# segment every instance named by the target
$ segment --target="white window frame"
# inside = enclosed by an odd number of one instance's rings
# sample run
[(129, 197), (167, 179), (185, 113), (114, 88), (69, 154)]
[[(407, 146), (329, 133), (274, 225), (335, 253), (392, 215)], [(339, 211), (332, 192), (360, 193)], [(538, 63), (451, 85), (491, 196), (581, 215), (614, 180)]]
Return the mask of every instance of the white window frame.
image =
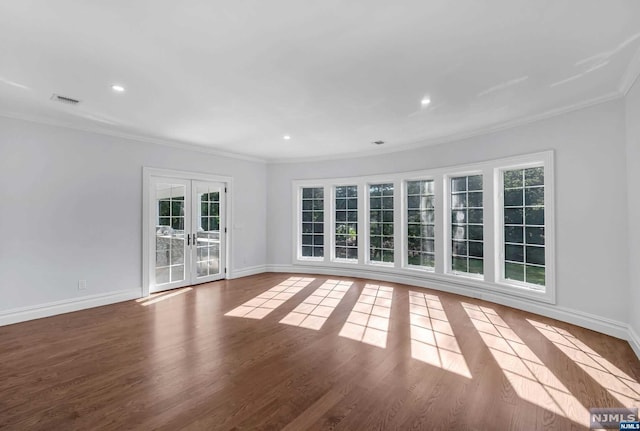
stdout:
[[(302, 180), (293, 180), (292, 189), (293, 251), (292, 265), (314, 266), (334, 269), (337, 274), (367, 276), (367, 273), (390, 280), (397, 276), (406, 280), (411, 279), (429, 281), (450, 287), (451, 292), (461, 287), (473, 292), (471, 296), (481, 296), (482, 292), (493, 293), (554, 304), (556, 300), (555, 273), (555, 213), (553, 151), (537, 153), (493, 160), (472, 164), (382, 175)], [(503, 236), (503, 204), (501, 171), (535, 165), (545, 167), (545, 286), (529, 285), (501, 278), (504, 270), (500, 252), (504, 249)], [(454, 177), (483, 174), (483, 209), (484, 275), (453, 272), (451, 268), (451, 204), (450, 179)], [(407, 242), (407, 222), (406, 181), (434, 180), (435, 198), (435, 265), (433, 269), (408, 265)], [(394, 263), (374, 262), (369, 261), (369, 185), (384, 183), (394, 183)], [(354, 186), (358, 187), (358, 260), (335, 259), (335, 186)], [(322, 187), (324, 191), (324, 258), (302, 257), (301, 191), (303, 187)]]
[[(484, 170), (479, 169), (473, 170), (465, 170), (455, 171), (444, 175), (444, 193), (446, 205), (442, 207), (445, 213), (445, 234), (444, 241), (445, 253), (444, 255), (445, 259), (444, 266), (446, 274), (478, 280), (485, 280), (485, 276), (487, 269), (485, 265), (486, 245), (486, 215), (485, 211), (486, 205), (485, 193), (486, 195), (485, 184), (486, 178)], [(453, 270), (452, 265), (452, 227), (451, 214), (452, 210), (451, 197), (451, 180), (455, 178), (473, 176), (481, 175), (483, 179), (483, 187), (482, 191), (483, 195), (483, 274), (476, 274)]]
[[(361, 224), (362, 214), (362, 206), (363, 200), (361, 187), (356, 181), (351, 183), (334, 183), (330, 186), (331, 194), (331, 202), (330, 206), (331, 210), (330, 219), (330, 252), (331, 250), (330, 258), (332, 262), (351, 264), (357, 264), (362, 263), (362, 248), (361, 244), (363, 240), (362, 223)], [(336, 224), (336, 188), (341, 187), (354, 187), (355, 185), (357, 192), (357, 221), (358, 231), (357, 235), (358, 241), (358, 259), (337, 258), (335, 252), (336, 247), (335, 242), (336, 234), (335, 230)]]
[[(498, 195), (495, 202), (496, 206), (496, 243), (495, 256), (497, 264), (495, 278), (498, 284), (522, 290), (526, 292), (537, 291), (544, 293), (550, 289), (555, 292), (555, 232), (554, 228), (555, 224), (553, 207), (554, 199), (554, 171), (552, 154), (545, 154), (544, 158), (523, 156), (510, 165), (500, 167), (495, 169), (494, 181), (498, 186)], [(504, 171), (526, 169), (536, 167), (544, 167), (544, 200), (545, 256), (545, 286), (508, 279), (504, 277), (505, 270), (504, 251), (505, 242), (504, 237)]]
[[(403, 202), (401, 218), (403, 251), (402, 252), (402, 266), (410, 270), (421, 272), (434, 273), (438, 267), (439, 255), (438, 251), (441, 240), (438, 234), (438, 224), (439, 220), (438, 213), (438, 203), (441, 198), (438, 192), (439, 184), (436, 178), (432, 175), (424, 175), (415, 177), (402, 179), (402, 186)], [(414, 181), (433, 181), (434, 187), (434, 261), (434, 267), (428, 267), (416, 265), (410, 265), (408, 261), (408, 201), (407, 197), (408, 183)]]
[[(388, 179), (384, 179), (372, 181), (367, 181), (365, 184), (365, 216), (364, 223), (366, 227), (366, 249), (365, 247), (366, 253), (364, 257), (366, 264), (370, 266), (391, 268), (396, 267), (398, 263), (398, 242), (398, 232), (397, 227), (399, 223), (398, 211), (397, 211), (399, 198), (397, 193), (398, 187), (398, 180), (391, 178)], [(394, 218), (393, 222), (394, 242), (394, 262), (385, 262), (371, 261), (370, 258), (370, 203), (370, 186), (373, 185), (389, 184), (389, 183), (393, 184), (393, 190)]]
[[(294, 187), (294, 196), (296, 203), (296, 215), (294, 218), (296, 222), (295, 238), (294, 239), (295, 253), (297, 260), (307, 262), (323, 262), (327, 260), (327, 248), (329, 236), (326, 228), (327, 214), (327, 189), (325, 185), (321, 183), (309, 183), (298, 187)], [(324, 238), (323, 247), (323, 257), (307, 256), (302, 256), (302, 220), (301, 216), (302, 212), (302, 192), (303, 188), (323, 188), (323, 221), (324, 225), (323, 234)]]

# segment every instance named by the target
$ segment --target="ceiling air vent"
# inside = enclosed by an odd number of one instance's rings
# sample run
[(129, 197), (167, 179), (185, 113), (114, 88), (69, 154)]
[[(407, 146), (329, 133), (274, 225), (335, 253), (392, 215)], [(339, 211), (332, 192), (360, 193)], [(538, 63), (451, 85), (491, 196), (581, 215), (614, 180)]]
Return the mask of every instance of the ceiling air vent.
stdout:
[(76, 105), (81, 102), (79, 100), (68, 97), (63, 96), (56, 94), (51, 95), (51, 100), (70, 105)]
[(378, 145), (383, 145), (385, 142), (381, 140), (376, 141), (372, 142), (373, 144)]

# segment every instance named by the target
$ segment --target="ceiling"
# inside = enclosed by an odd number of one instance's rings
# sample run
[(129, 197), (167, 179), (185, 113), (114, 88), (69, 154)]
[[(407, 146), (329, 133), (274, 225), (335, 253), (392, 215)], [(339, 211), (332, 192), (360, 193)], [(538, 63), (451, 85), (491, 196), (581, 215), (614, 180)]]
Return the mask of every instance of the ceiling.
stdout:
[[(211, 151), (231, 153), (268, 160), (288, 160), (341, 157), (392, 151), (449, 140), (622, 96), (640, 71), (640, 0), (396, 0), (247, 0), (213, 1), (123, 0), (95, 1), (6, 0), (0, 3), (0, 115), (165, 143), (202, 146)], [(81, 100), (75, 107), (50, 100), (53, 93)], [(118, 94), (111, 89), (112, 84), (120, 84), (127, 90)], [(371, 144), (382, 139), (384, 146)], [(420, 103), (428, 96), (430, 105)]]

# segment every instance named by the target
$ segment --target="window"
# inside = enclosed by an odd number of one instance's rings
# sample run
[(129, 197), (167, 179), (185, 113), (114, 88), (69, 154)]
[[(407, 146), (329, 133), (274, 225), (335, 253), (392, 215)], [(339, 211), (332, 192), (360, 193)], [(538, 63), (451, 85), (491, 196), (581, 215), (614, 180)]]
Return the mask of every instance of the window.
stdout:
[(554, 189), (553, 151), (547, 151), (460, 166), (437, 168), (427, 170), (355, 177), (297, 180), (292, 182), (293, 221), (293, 264), (304, 266), (303, 270), (321, 267), (344, 271), (348, 266), (357, 274), (364, 274), (368, 271), (383, 278), (442, 282), (473, 296), (480, 290), (555, 304)]
[(434, 244), (435, 236), (435, 229), (434, 180), (421, 180), (417, 181), (407, 181), (407, 261), (409, 265), (430, 268), (434, 268), (435, 258), (435, 248)]
[(455, 177), (450, 179), (451, 184), (451, 269), (455, 272), (459, 272), (475, 274), (483, 274), (483, 257), (484, 253), (483, 232), (483, 175)]
[(309, 188), (302, 188), (302, 231), (302, 257), (324, 257), (324, 191), (323, 187), (311, 187)]
[(358, 259), (358, 190), (357, 186), (340, 186), (335, 188), (335, 255), (336, 259), (350, 259), (354, 260)]
[(369, 219), (369, 227), (370, 253), (369, 260), (372, 262), (385, 262), (390, 263), (394, 262), (394, 183), (384, 183), (382, 184), (371, 184), (369, 187), (369, 200), (370, 204)]
[(504, 280), (512, 280), (525, 283), (545, 286), (545, 231), (544, 208), (544, 166), (523, 169), (505, 170), (503, 174), (504, 257)]

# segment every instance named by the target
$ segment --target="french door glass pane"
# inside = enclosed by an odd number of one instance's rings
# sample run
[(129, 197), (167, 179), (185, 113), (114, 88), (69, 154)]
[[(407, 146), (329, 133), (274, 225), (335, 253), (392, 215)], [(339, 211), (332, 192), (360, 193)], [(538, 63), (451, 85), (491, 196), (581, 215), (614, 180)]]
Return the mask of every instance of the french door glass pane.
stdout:
[(185, 280), (185, 198), (186, 188), (183, 184), (159, 183), (156, 187), (156, 203), (155, 207), (156, 231), (156, 285), (160, 285)]
[(197, 277), (204, 277), (220, 273), (220, 241), (221, 237), (220, 220), (220, 210), (221, 186), (212, 184), (198, 184), (196, 187), (197, 204), (195, 206), (197, 212), (196, 219), (195, 233), (196, 237), (196, 273)]

